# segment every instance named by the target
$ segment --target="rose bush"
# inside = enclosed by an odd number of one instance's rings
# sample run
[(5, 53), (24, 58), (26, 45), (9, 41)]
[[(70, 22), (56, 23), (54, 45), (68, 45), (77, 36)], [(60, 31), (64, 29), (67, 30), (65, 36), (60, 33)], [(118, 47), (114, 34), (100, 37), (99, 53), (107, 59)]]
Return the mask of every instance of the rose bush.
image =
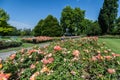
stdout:
[(35, 48), (27, 50), (28, 49), (23, 49), (14, 54), (9, 57), (4, 61), (1, 60), (0, 63), (1, 66), (0, 71), (0, 76), (1, 78), (5, 76), (1, 74), (10, 74), (7, 78), (10, 80), (119, 80), (120, 78), (120, 54), (116, 53), (115, 53), (110, 49), (105, 46), (105, 43), (101, 44), (97, 42), (98, 38), (96, 37), (84, 37), (86, 38), (78, 39), (74, 40), (74, 39), (67, 40), (56, 42), (51, 43), (50, 45), (42, 48)]
[(39, 37), (27, 38), (23, 38), (22, 41), (24, 42), (33, 43), (37, 43), (49, 41), (50, 41), (54, 39), (51, 37), (41, 36), (37, 36)]

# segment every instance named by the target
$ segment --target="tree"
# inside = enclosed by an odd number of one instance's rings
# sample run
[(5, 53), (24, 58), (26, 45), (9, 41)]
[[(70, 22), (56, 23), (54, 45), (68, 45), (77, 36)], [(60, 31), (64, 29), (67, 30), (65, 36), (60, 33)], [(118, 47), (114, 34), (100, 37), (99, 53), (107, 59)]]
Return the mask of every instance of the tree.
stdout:
[(91, 36), (98, 35), (101, 33), (101, 30), (97, 21), (93, 22), (93, 21), (88, 19), (84, 19), (81, 23), (81, 30), (82, 34), (85, 34), (90, 36), (91, 34)]
[(57, 19), (58, 18), (53, 17), (52, 15), (48, 15), (44, 20), (40, 20), (36, 26), (33, 31), (34, 31), (34, 36), (61, 36), (62, 34), (62, 29), (59, 25), (59, 23)]
[(120, 35), (120, 18), (119, 16), (116, 20), (116, 24), (113, 30), (113, 34), (117, 34)]
[(109, 33), (111, 33), (112, 29), (114, 28), (115, 20), (116, 19), (118, 10), (117, 11), (118, 6), (118, 2), (117, 4), (118, 0), (104, 0), (103, 6), (100, 10), (100, 11), (98, 19), (99, 24), (102, 30), (103, 35), (104, 34)]
[(9, 16), (4, 10), (0, 8), (0, 21), (5, 21), (5, 22), (9, 20)]
[(70, 31), (71, 34), (73, 30), (72, 29), (72, 24), (71, 26), (72, 22), (72, 20), (73, 16), (72, 18), (73, 14), (73, 10), (70, 6), (66, 6), (62, 11), (60, 21), (61, 26), (63, 29), (63, 31), (65, 34), (67, 27)]
[(79, 31), (80, 27), (80, 23), (84, 18), (85, 11), (84, 11), (79, 8), (74, 8), (74, 9), (69, 6), (66, 6), (62, 11), (60, 21), (61, 26), (62, 26), (64, 34), (66, 31), (66, 29), (69, 29), (69, 33), (73, 34), (77, 34), (79, 33), (75, 33)]
[(90, 36), (100, 35), (101, 31), (101, 30), (97, 21), (93, 22), (92, 20), (89, 25), (88, 23), (89, 27), (88, 25), (86, 29), (86, 34)]
[(32, 33), (31, 29), (23, 28), (25, 29), (21, 30), (21, 34), (19, 35), (24, 36), (31, 36), (32, 34)]
[(9, 16), (4, 10), (0, 8), (0, 35), (3, 36), (10, 35), (10, 32), (12, 32), (14, 27), (10, 26), (7, 22), (9, 20)]
[(33, 35), (36, 36), (41, 36), (42, 34), (42, 28), (44, 24), (44, 20), (42, 18), (38, 23), (33, 30)]
[(80, 9), (81, 8), (75, 8), (73, 11), (74, 15), (72, 19), (74, 20), (72, 21), (74, 26), (73, 28), (74, 32), (76, 35), (81, 35), (79, 34), (83, 32), (81, 32), (82, 30), (81, 23), (84, 19), (85, 15), (85, 11)]

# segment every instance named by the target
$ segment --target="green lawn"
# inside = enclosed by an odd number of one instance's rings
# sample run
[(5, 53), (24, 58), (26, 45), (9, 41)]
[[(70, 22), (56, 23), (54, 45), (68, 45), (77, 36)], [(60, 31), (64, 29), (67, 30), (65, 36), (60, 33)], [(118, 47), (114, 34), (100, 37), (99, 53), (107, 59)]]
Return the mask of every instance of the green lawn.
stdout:
[(120, 39), (111, 39), (99, 38), (99, 42), (105, 42), (107, 47), (108, 47), (114, 51), (115, 52), (120, 54)]

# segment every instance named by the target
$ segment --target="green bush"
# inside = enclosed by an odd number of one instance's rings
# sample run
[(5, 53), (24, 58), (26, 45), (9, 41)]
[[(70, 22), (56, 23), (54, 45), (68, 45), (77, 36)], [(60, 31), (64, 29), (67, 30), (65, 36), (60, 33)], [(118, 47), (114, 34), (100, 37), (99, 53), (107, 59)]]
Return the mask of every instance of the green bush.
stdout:
[(19, 42), (11, 40), (1, 40), (0, 43), (0, 49), (10, 48), (13, 47), (17, 47), (22, 45), (22, 42)]

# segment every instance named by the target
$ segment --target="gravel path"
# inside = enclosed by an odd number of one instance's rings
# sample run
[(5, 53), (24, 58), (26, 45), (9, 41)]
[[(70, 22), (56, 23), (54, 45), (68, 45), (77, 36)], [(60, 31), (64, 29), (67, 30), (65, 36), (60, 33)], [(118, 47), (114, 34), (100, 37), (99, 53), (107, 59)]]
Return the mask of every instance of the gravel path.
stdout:
[[(18, 52), (16, 51), (9, 51), (11, 52), (6, 52), (0, 53), (0, 58), (2, 58), (4, 60), (9, 56), (12, 54)], [(42, 43), (38, 46), (43, 47), (49, 45), (51, 43), (46, 42), (48, 43)], [(28, 47), (30, 48), (26, 48), (29, 49), (33, 47)]]

